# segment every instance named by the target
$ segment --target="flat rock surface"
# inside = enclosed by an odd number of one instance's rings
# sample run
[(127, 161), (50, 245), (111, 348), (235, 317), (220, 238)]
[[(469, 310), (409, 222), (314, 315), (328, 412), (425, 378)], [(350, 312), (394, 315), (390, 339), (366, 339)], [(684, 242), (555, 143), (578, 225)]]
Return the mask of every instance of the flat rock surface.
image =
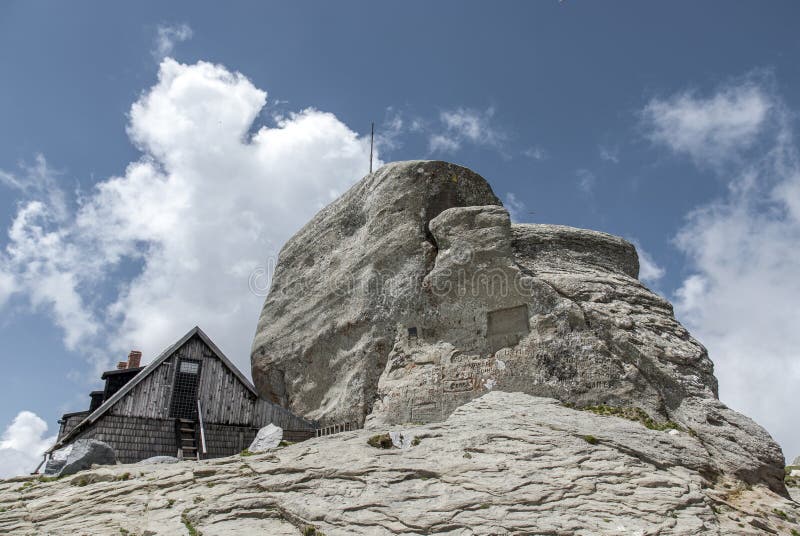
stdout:
[[(647, 429), (637, 422), (571, 409), (554, 400), (515, 393), (492, 392), (455, 410), (446, 421), (419, 426), (401, 425), (375, 431), (360, 430), (311, 440), (264, 454), (164, 465), (123, 465), (92, 469), (48, 483), (26, 477), (0, 482), (0, 534), (172, 535), (196, 532), (205, 536), (246, 534), (297, 535), (312, 527), (326, 535), (438, 534), (461, 535), (551, 534), (566, 535), (626, 534), (669, 535), (787, 534), (799, 529), (800, 505), (759, 485), (750, 486), (712, 472), (713, 459), (697, 438), (685, 432), (671, 433)], [(372, 434), (394, 431), (410, 432), (416, 438), (408, 448), (379, 449), (366, 444)]]

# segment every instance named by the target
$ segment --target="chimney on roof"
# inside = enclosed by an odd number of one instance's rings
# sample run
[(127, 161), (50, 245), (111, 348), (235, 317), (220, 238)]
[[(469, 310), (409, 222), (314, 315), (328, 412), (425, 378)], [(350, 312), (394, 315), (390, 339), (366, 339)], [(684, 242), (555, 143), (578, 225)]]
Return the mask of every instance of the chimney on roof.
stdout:
[(140, 367), (140, 364), (142, 355), (141, 351), (133, 350), (129, 353), (127, 365), (127, 368), (136, 368)]
[(128, 364), (127, 362), (123, 361), (117, 363), (117, 370), (123, 370), (127, 368)]

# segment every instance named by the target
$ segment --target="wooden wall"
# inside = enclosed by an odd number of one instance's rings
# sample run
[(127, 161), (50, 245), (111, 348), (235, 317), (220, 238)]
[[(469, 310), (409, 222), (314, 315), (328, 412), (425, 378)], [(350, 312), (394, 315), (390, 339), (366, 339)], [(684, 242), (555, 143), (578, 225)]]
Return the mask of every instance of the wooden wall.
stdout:
[(199, 336), (194, 336), (181, 346), (154, 371), (108, 411), (110, 415), (168, 419), (175, 369), (180, 358), (194, 359), (202, 362), (198, 396), (200, 400), (205, 424), (219, 424), (260, 428), (272, 423), (285, 429), (300, 430), (315, 429), (313, 424), (297, 416), (280, 406), (255, 396), (212, 351)]
[(137, 417), (126, 417), (106, 414), (93, 425), (79, 435), (79, 439), (95, 439), (107, 443), (115, 450), (118, 460), (123, 463), (134, 463), (153, 456), (177, 456), (177, 448), (174, 419), (157, 419)]
[(87, 410), (83, 412), (78, 412), (64, 415), (62, 420), (57, 439), (58, 441), (71, 431), (87, 417), (89, 413)]

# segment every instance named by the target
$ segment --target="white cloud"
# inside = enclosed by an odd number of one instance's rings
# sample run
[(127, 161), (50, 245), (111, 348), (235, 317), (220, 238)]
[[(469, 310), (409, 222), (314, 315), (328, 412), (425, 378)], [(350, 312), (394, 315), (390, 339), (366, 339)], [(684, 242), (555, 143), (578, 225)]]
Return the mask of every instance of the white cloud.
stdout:
[(517, 198), (516, 194), (512, 192), (507, 192), (503, 202), (509, 213), (512, 222), (518, 223), (523, 221), (526, 204)]
[(386, 110), (384, 120), (376, 126), (375, 135), (375, 146), (378, 147), (385, 153), (399, 149), (403, 146), (402, 137), (411, 127), (404, 119), (403, 113), (390, 106)]
[(544, 160), (549, 156), (546, 150), (539, 146), (533, 146), (523, 151), (523, 155), (538, 161)]
[[(12, 226), (8, 248), (0, 258), (0, 269), (21, 281), (32, 304), (50, 311), (65, 333), (65, 343), (72, 348), (88, 343), (123, 355), (131, 348), (141, 348), (147, 361), (197, 323), (201, 326), (244, 371), (249, 373), (249, 349), (263, 298), (249, 289), (250, 273), (274, 259), (283, 243), (317, 211), (368, 172), (369, 137), (360, 137), (331, 114), (310, 108), (281, 118), (274, 127), (261, 127), (250, 134), (253, 121), (265, 104), (266, 94), (242, 75), (206, 62), (186, 66), (168, 58), (160, 64), (158, 82), (132, 105), (128, 130), (130, 138), (144, 153), (140, 160), (130, 163), (123, 174), (100, 182), (80, 200), (78, 208), (68, 221), (50, 217), (48, 199), (31, 201), (21, 206)], [(123, 265), (142, 267), (125, 281), (109, 280), (109, 274)], [(105, 350), (101, 360), (114, 361)], [(114, 295), (109, 301), (98, 288)]]
[(173, 52), (176, 43), (182, 42), (192, 38), (193, 32), (191, 28), (188, 24), (183, 23), (176, 25), (158, 25), (157, 32), (152, 54), (159, 60), (169, 55)]
[(597, 178), (595, 174), (589, 170), (583, 168), (576, 171), (576, 175), (578, 180), (577, 183), (578, 187), (584, 194), (589, 195), (593, 194), (594, 189), (597, 181)]
[(434, 134), (429, 137), (429, 150), (432, 152), (455, 152), (461, 148), (461, 144), (457, 139), (441, 134)]
[(13, 274), (7, 273), (0, 268), (0, 308), (2, 308), (13, 293), (17, 291), (17, 286)]
[[(800, 296), (800, 207), (794, 194), (800, 190), (800, 166), (787, 111), (781, 98), (765, 87), (748, 84), (724, 87), (712, 96), (701, 99), (681, 94), (657, 105), (658, 115), (681, 127), (670, 135), (658, 124), (653, 138), (703, 163), (704, 158), (713, 159), (716, 171), (730, 184), (727, 195), (698, 208), (690, 214), (674, 242), (689, 259), (691, 271), (675, 294), (677, 315), (708, 348), (719, 378), (721, 399), (765, 426), (783, 446), (788, 458), (800, 454), (800, 429), (795, 425), (797, 408), (796, 386), (800, 383), (800, 311), (797, 306)], [(743, 148), (752, 147), (744, 159)]]
[(454, 152), (460, 149), (465, 142), (477, 145), (492, 147), (502, 151), (502, 144), (507, 138), (506, 134), (491, 123), (494, 115), (494, 109), (490, 107), (483, 112), (467, 108), (460, 108), (442, 111), (439, 118), (444, 130), (441, 132), (429, 134), (429, 148), (431, 152)]
[(749, 81), (739, 85), (731, 85), (706, 98), (696, 96), (694, 92), (684, 92), (665, 99), (652, 99), (643, 110), (642, 116), (651, 140), (656, 143), (665, 145), (677, 153), (688, 154), (698, 165), (718, 165), (737, 156), (740, 150), (745, 149), (753, 144), (770, 114), (772, 103), (764, 89), (755, 82)]
[(666, 270), (657, 264), (655, 260), (649, 252), (645, 250), (637, 240), (634, 239), (630, 241), (635, 245), (638, 254), (640, 267), (639, 274), (639, 279), (643, 282), (655, 287), (664, 276), (666, 274)]
[(92, 253), (70, 239), (70, 230), (61, 226), (68, 225), (65, 217), (56, 216), (58, 209), (54, 209), (50, 200), (53, 196), (48, 196), (43, 200), (30, 200), (21, 205), (8, 232), (9, 242), (3, 255), (0, 255), (0, 270), (16, 284), (14, 290), (26, 293), (32, 306), (50, 310), (57, 325), (64, 330), (66, 348), (75, 349), (79, 341), (95, 334), (98, 330), (95, 317), (86, 307), (78, 288), (81, 279), (97, 273), (96, 259), (83, 257)]
[(45, 157), (41, 154), (36, 154), (35, 163), (31, 165), (24, 163), (20, 164), (20, 173), (13, 173), (0, 169), (0, 184), (17, 191), (26, 199), (37, 199), (46, 198), (53, 217), (63, 219), (67, 213), (66, 197), (59, 181), (63, 174), (54, 170), (48, 166)]
[(619, 153), (619, 148), (612, 148), (604, 146), (599, 146), (599, 154), (601, 159), (615, 164), (620, 162)]
[(31, 473), (41, 462), (44, 451), (56, 441), (56, 436), (45, 437), (48, 427), (45, 421), (30, 411), (20, 411), (11, 424), (7, 426), (0, 440), (0, 478), (5, 478)]

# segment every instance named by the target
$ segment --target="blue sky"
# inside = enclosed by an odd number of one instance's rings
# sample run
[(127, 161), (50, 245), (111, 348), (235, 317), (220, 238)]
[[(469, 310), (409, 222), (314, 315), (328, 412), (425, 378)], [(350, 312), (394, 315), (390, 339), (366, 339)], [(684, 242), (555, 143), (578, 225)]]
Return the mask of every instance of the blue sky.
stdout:
[(421, 2), (385, 3), (241, 2), (221, 6), (210, 3), (4, 2), (0, 7), (0, 351), (4, 373), (0, 382), (0, 475), (19, 471), (56, 431), (59, 414), (88, 406), (88, 392), (100, 385), (98, 372), (139, 347), (147, 361), (197, 323), (248, 373), (248, 352), (269, 268), (281, 244), (313, 214), (367, 171), (369, 124), (375, 120), (381, 161), (434, 158), (465, 164), (487, 178), (518, 221), (561, 223), (619, 234), (639, 244), (645, 282), (674, 302), (678, 316), (709, 349), (720, 379), (722, 400), (766, 426), (791, 458), (800, 454), (795, 390), (800, 380), (800, 313), (795, 305), (800, 297), (800, 169), (796, 139), (800, 106), (800, 6), (791, 2), (565, 2)]

